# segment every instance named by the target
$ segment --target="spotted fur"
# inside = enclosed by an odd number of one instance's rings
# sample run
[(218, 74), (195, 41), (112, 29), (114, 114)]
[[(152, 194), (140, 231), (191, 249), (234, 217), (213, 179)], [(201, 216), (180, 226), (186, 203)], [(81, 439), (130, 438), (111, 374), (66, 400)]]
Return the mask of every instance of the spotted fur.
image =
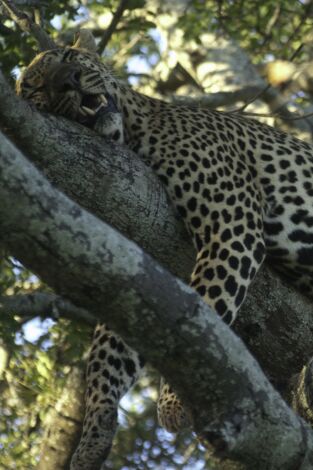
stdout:
[[(209, 305), (228, 322), (232, 322), (245, 297), (248, 287), (264, 259), (266, 253), (272, 264), (296, 285), (312, 295), (313, 269), (313, 150), (310, 145), (282, 132), (239, 115), (171, 104), (145, 96), (118, 82), (96, 54), (84, 49), (82, 40), (78, 47), (58, 49), (39, 54), (26, 70), (17, 86), (20, 95), (36, 104), (41, 109), (64, 115), (91, 127), (104, 136), (127, 145), (151, 165), (163, 182), (175, 207), (185, 222), (197, 250), (197, 257), (190, 283)], [(89, 360), (86, 416), (81, 441), (72, 461), (72, 470), (97, 468), (109, 451), (116, 424), (116, 411), (119, 400), (137, 378), (142, 368), (140, 358), (121, 339), (101, 325), (96, 330)], [(170, 431), (175, 431), (191, 421), (169, 384), (162, 384), (158, 409), (160, 422)], [(96, 109), (100, 93), (106, 97), (108, 104), (91, 118), (81, 115), (81, 107), (85, 104)]]

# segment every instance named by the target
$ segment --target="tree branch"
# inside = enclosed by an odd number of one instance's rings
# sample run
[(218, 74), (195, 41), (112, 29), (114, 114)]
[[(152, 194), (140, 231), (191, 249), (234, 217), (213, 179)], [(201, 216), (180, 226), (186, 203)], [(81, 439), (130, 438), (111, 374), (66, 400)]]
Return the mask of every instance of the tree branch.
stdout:
[(48, 0), (14, 0), (14, 4), (15, 4), (21, 7), (41, 7), (46, 6), (50, 3), (49, 2)]
[[(137, 246), (81, 208), (55, 189), (44, 178), (1, 133), (0, 138), (0, 196), (2, 203), (0, 209), (0, 241), (19, 259), (63, 295), (86, 308), (124, 337), (128, 344), (146, 357), (173, 385), (192, 412), (195, 432), (215, 445), (221, 455), (231, 457), (254, 469), (275, 468), (292, 469), (299, 466), (303, 470), (311, 468), (313, 460), (313, 434), (309, 427), (293, 414), (267, 380), (256, 362), (248, 352), (241, 341), (208, 307), (193, 290), (163, 269)], [(177, 369), (177, 358), (188, 360), (188, 367)]]
[(38, 292), (34, 292), (29, 294), (9, 296), (0, 296), (0, 315), (17, 315), (23, 317), (30, 317), (39, 316), (44, 318), (48, 317), (56, 319), (61, 316), (72, 320), (74, 319), (83, 321), (91, 326), (95, 326), (97, 321), (95, 317), (83, 309), (75, 306), (61, 297), (51, 293)]
[(251, 86), (247, 86), (231, 92), (222, 92), (212, 93), (195, 98), (191, 98), (187, 96), (174, 96), (173, 101), (178, 104), (195, 106), (196, 105), (206, 107), (215, 108), (232, 105), (238, 103), (239, 101), (248, 102), (257, 98), (265, 102), (268, 106), (273, 116), (281, 119), (288, 124), (287, 125), (297, 129), (302, 132), (308, 132), (312, 133), (313, 123), (312, 117), (304, 117), (300, 120), (289, 121), (295, 117), (295, 113), (291, 112), (288, 108), (288, 103), (284, 97), (280, 95), (278, 91), (274, 88), (265, 88), (264, 86), (254, 85)]
[(13, 1), (9, 0), (1, 0), (2, 5), (4, 10), (8, 16), (10, 18), (19, 26), (21, 30), (25, 32), (30, 33), (35, 37), (40, 47), (41, 51), (47, 50), (51, 49), (56, 48), (56, 45), (49, 35), (25, 13), (19, 10), (15, 5)]
[(97, 49), (99, 54), (101, 55), (106, 47), (111, 38), (115, 31), (118, 24), (122, 17), (124, 12), (128, 5), (128, 0), (120, 0), (120, 2), (113, 16), (110, 24), (104, 33), (101, 40), (98, 45)]

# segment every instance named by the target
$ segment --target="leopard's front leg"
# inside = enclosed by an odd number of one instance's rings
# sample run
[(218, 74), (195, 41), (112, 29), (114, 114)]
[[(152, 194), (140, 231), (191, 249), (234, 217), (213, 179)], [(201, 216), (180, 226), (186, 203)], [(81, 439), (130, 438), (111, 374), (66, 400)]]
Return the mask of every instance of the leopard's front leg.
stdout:
[(127, 346), (121, 338), (103, 324), (96, 327), (88, 361), (87, 374), (86, 407), (83, 430), (79, 444), (72, 458), (70, 470), (98, 470), (109, 454), (117, 426), (117, 411), (119, 402), (123, 396), (137, 380), (142, 370), (143, 362), (137, 353)]
[[(88, 361), (87, 374), (86, 408), (82, 435), (78, 446), (72, 458), (70, 470), (98, 470), (109, 454), (117, 426), (117, 412), (119, 401), (135, 382), (142, 371), (143, 363), (138, 354), (125, 344), (122, 339), (103, 324), (96, 327)], [(93, 129), (107, 139), (120, 144), (124, 143), (124, 132), (122, 115), (118, 110), (114, 100), (108, 93), (105, 97), (107, 101), (106, 106), (101, 106), (95, 117)]]

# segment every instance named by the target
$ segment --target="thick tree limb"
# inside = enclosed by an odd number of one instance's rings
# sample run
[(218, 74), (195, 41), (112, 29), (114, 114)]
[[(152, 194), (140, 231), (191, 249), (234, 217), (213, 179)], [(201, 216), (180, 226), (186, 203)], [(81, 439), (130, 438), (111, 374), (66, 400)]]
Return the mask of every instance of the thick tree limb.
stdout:
[[(195, 253), (181, 221), (177, 217), (168, 203), (164, 189), (152, 170), (148, 168), (133, 154), (125, 149), (108, 145), (100, 138), (87, 129), (58, 117), (49, 116), (43, 117), (29, 106), (16, 98), (0, 75), (0, 124), (11, 135), (55, 185), (98, 217), (105, 220), (129, 238), (135, 241), (170, 271), (186, 280), (189, 278), (193, 265)], [(291, 374), (297, 373), (313, 353), (312, 337), (313, 323), (311, 303), (291, 288), (286, 286), (267, 268), (263, 267), (242, 309), (237, 322), (239, 331), (270, 377), (282, 387), (288, 380)]]
[[(126, 339), (129, 345), (144, 355), (173, 385), (191, 410), (194, 418), (194, 428), (199, 435), (211, 441), (222, 455), (234, 458), (250, 468), (310, 469), (313, 464), (313, 434), (309, 427), (293, 414), (263, 375), (256, 361), (252, 358), (239, 338), (205, 305), (197, 294), (158, 265), (137, 246), (81, 208), (51, 186), (8, 140), (0, 134), (0, 198), (2, 202), (0, 209), (1, 242), (19, 259), (62, 294), (96, 314), (100, 321), (105, 321)], [(177, 358), (187, 360), (189, 366), (177, 370)]]

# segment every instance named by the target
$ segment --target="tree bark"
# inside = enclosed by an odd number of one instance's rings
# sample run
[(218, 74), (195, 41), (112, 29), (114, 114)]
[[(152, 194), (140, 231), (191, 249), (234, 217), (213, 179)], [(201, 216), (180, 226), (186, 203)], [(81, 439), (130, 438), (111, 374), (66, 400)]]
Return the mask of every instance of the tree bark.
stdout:
[[(291, 469), (311, 469), (313, 464), (313, 433), (303, 421), (294, 415), (268, 381), (242, 342), (202, 301), (196, 293), (160, 266), (136, 245), (80, 207), (54, 188), (23, 156), (5, 137), (1, 134), (0, 182), (0, 196), (2, 203), (0, 209), (1, 242), (21, 261), (40, 276), (59, 293), (89, 310), (124, 337), (128, 344), (146, 357), (171, 383), (190, 409), (194, 419), (194, 429), (202, 438), (212, 442), (221, 456), (230, 457), (256, 469), (278, 468)], [(177, 361), (185, 359), (189, 366), (177, 369)]]

